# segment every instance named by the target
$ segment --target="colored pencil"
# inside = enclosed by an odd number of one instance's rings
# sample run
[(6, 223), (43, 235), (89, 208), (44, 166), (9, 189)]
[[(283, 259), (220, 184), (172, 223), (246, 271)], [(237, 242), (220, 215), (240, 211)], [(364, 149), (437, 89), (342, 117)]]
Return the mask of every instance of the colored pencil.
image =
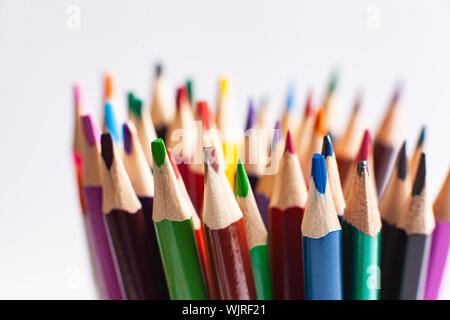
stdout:
[(256, 112), (251, 98), (249, 101), (249, 107), (245, 131), (243, 150), (241, 154), (241, 159), (243, 159), (244, 165), (252, 190), (255, 190), (258, 179), (263, 172), (267, 161), (267, 153), (265, 149), (265, 142), (261, 132), (256, 127)]
[(142, 297), (146, 299), (168, 299), (168, 295), (167, 286), (164, 280), (164, 273), (152, 219), (154, 190), (153, 177), (140, 142), (137, 131), (132, 122), (123, 123), (124, 145), (124, 150), (123, 163), (133, 188), (137, 196), (142, 207), (142, 211), (131, 216), (126, 214), (127, 219), (130, 224), (129, 233), (134, 233), (137, 241), (135, 250), (139, 267), (141, 272), (142, 279), (138, 280), (143, 284), (143, 293)]
[(99, 136), (98, 130), (90, 114), (88, 114), (82, 116), (83, 137), (84, 141), (82, 154), (83, 162), (83, 176), (82, 181), (83, 185), (84, 197), (86, 201), (87, 215), (87, 223), (92, 240), (96, 263), (98, 267), (98, 274), (103, 299), (121, 300), (125, 298), (122, 283), (115, 256), (111, 245), (102, 211), (102, 187), (100, 161)]
[(101, 167), (102, 176), (103, 204), (102, 206), (110, 237), (113, 245), (122, 279), (127, 299), (134, 300), (147, 299), (154, 298), (152, 283), (148, 281), (148, 275), (152, 268), (147, 256), (149, 252), (148, 247), (149, 238), (145, 223), (144, 217), (141, 209), (142, 207), (134, 191), (119, 154), (114, 145), (113, 139), (110, 133), (104, 133), (101, 137), (101, 153), (103, 161)]
[(337, 214), (340, 222), (342, 222), (342, 218), (345, 211), (346, 205), (340, 181), (336, 158), (334, 154), (333, 148), (330, 136), (326, 135), (323, 139), (322, 154), (325, 158), (326, 167), (328, 176), (328, 182), (334, 205)]
[(303, 161), (308, 161), (305, 156), (308, 152), (310, 144), (311, 138), (313, 135), (315, 124), (315, 113), (313, 103), (313, 93), (311, 89), (308, 92), (306, 104), (302, 120), (296, 133), (295, 137), (296, 149), (300, 163), (303, 164)]
[(308, 197), (301, 227), (301, 231), (303, 240), (303, 256), (305, 287), (305, 299), (310, 300), (342, 300), (343, 296), (342, 279), (342, 258), (341, 235), (341, 226), (339, 222), (332, 197), (330, 188), (327, 182), (327, 173), (324, 155), (314, 154), (312, 161), (312, 169)]
[(173, 169), (180, 189), (186, 201), (186, 203), (191, 213), (196, 240), (197, 245), (202, 266), (205, 278), (209, 296), (209, 298), (214, 300), (217, 299), (217, 290), (214, 275), (212, 269), (211, 262), (207, 245), (206, 236), (203, 229), (201, 221), (197, 213), (194, 208), (187, 192), (184, 182), (182, 178), (171, 149), (167, 149), (167, 154)]
[(213, 268), (216, 275), (218, 292), (220, 299), (227, 300), (253, 300), (257, 298), (252, 267), (247, 240), (243, 216), (238, 205), (222, 168), (224, 164), (220, 162), (214, 147), (204, 147), (205, 175), (205, 189), (204, 198), (203, 221), (208, 244), (211, 254)]
[(447, 177), (434, 203), (433, 208), (436, 222), (436, 226), (432, 236), (432, 241), (428, 269), (426, 287), (424, 299), (430, 300), (439, 298), (439, 294), (445, 270), (449, 268), (449, 264), (448, 260), (450, 244), (450, 169)]
[[(334, 71), (331, 76), (327, 91), (322, 107), (324, 111), (324, 128), (326, 128), (332, 140), (336, 138), (335, 126), (337, 125), (332, 121), (336, 118), (335, 94), (338, 82), (338, 72)], [(312, 155), (309, 156), (312, 157)]]
[(422, 153), (409, 201), (397, 224), (398, 228), (405, 232), (406, 236), (405, 241), (404, 252), (397, 252), (403, 255), (403, 266), (400, 285), (399, 299), (404, 300), (415, 300), (422, 299), (424, 291), (425, 285), (431, 239), (431, 234), (435, 227), (435, 223), (432, 206), (427, 197), (426, 188), (426, 158), (424, 153)]
[(343, 243), (342, 241), (343, 255), (344, 298), (354, 300), (375, 300), (379, 299), (380, 282), (380, 237), (381, 221), (374, 189), (373, 183), (369, 173), (369, 169), (367, 161), (360, 161), (354, 171), (353, 185), (352, 189), (343, 218)]
[(305, 176), (309, 176), (311, 169), (311, 162), (312, 156), (316, 153), (320, 153), (322, 148), (323, 138), (327, 133), (327, 130), (325, 126), (325, 113), (324, 109), (320, 109), (316, 116), (314, 128), (307, 153), (303, 155), (303, 157), (300, 162), (302, 167), (304, 177)]
[(155, 190), (153, 212), (153, 219), (165, 273), (165, 276), (171, 299), (185, 299), (189, 300), (198, 299), (207, 299), (208, 296), (197, 246), (191, 213), (186, 204), (186, 200), (179, 187), (173, 170), (167, 155), (165, 146), (163, 140), (159, 138), (153, 141), (151, 145), (154, 165), (153, 169), (155, 185)]
[(391, 100), (389, 108), (375, 137), (373, 153), (374, 153), (374, 164), (376, 187), (377, 193), (380, 195), (384, 187), (385, 179), (387, 175), (394, 152), (398, 127), (398, 102), (401, 92), (401, 86), (397, 87)]
[(262, 146), (263, 149), (260, 151), (267, 156), (270, 152), (271, 145), (270, 141), (272, 137), (272, 132), (268, 129), (273, 126), (269, 122), (269, 115), (270, 103), (267, 97), (262, 97), (260, 105), (258, 109), (256, 125), (257, 129), (262, 130), (262, 134), (264, 138), (265, 146)]
[(149, 167), (152, 167), (152, 160), (151, 149), (150, 145), (152, 140), (156, 139), (156, 132), (151, 119), (149, 109), (144, 107), (142, 100), (134, 96), (133, 93), (128, 93), (128, 117), (133, 123), (136, 129), (138, 138), (144, 154), (146, 160)]
[(348, 123), (345, 131), (341, 138), (338, 139), (335, 145), (336, 159), (338, 165), (339, 173), (341, 179), (341, 183), (343, 184), (353, 161), (357, 155), (358, 151), (358, 147), (360, 142), (362, 138), (363, 132), (361, 128), (360, 112), (361, 106), (362, 96), (360, 92), (356, 98), (355, 102), (350, 119)]
[(283, 150), (283, 143), (281, 131), (279, 121), (275, 125), (274, 133), (272, 141), (271, 155), (265, 169), (263, 174), (258, 181), (255, 191), (255, 196), (256, 202), (266, 228), (269, 228), (269, 205), (270, 201), (273, 191), (275, 179), (276, 172), (278, 171), (279, 165)]
[(421, 154), (425, 152), (425, 147), (426, 147), (425, 143), (426, 135), (426, 126), (422, 126), (420, 134), (414, 151), (410, 161), (410, 168), (411, 172), (415, 173), (417, 170), (420, 160)]
[(185, 86), (178, 88), (177, 93), (176, 106), (177, 106), (174, 120), (167, 129), (165, 141), (168, 148), (172, 149), (179, 168), (184, 181), (188, 181), (192, 180), (189, 165), (193, 160), (193, 155), (195, 148), (196, 136), (197, 132), (194, 126), (194, 117), (192, 109), (190, 105), (187, 89)]
[(382, 220), (381, 247), (381, 299), (386, 300), (398, 299), (401, 273), (401, 256), (397, 253), (403, 251), (404, 235), (402, 231), (397, 228), (397, 223), (407, 203), (411, 190), (411, 181), (408, 166), (408, 161), (406, 153), (406, 140), (402, 146), (399, 152), (390, 178), (379, 204), (379, 208)]
[(230, 80), (226, 77), (222, 77), (220, 80), (218, 104), (216, 111), (216, 121), (217, 127), (221, 132), (223, 136), (223, 153), (227, 166), (225, 169), (225, 174), (229, 182), (232, 189), (234, 189), (235, 179), (235, 173), (238, 159), (240, 155), (241, 147), (240, 137), (236, 135), (236, 131), (233, 130), (232, 123), (234, 115), (234, 106), (233, 95)]
[(256, 203), (244, 166), (239, 159), (236, 176), (236, 185), (235, 192), (236, 200), (243, 214), (249, 251), (251, 260), (255, 286), (258, 299), (263, 300), (272, 300), (272, 288), (271, 283), (268, 244), (268, 237), (267, 230), (263, 222)]
[(306, 187), (296, 153), (293, 144), (289, 130), (286, 139), (285, 149), (275, 181), (275, 185), (270, 202), (269, 223), (269, 246), (272, 282), (273, 294), (274, 299), (283, 299), (292, 300), (304, 298), (303, 262), (302, 255), (301, 235), (300, 230), (307, 197)]
[(175, 105), (170, 94), (168, 94), (168, 89), (165, 80), (163, 72), (163, 68), (161, 64), (157, 64), (155, 67), (155, 76), (152, 95), (150, 100), (151, 102), (151, 117), (153, 121), (155, 128), (157, 137), (162, 138), (166, 138), (166, 130), (169, 125), (173, 120), (175, 116)]
[(193, 107), (194, 109), (195, 103), (194, 87), (194, 83), (192, 79), (187, 79), (186, 84), (186, 86), (190, 103), (192, 109)]
[(86, 212), (86, 206), (83, 194), (82, 179), (82, 141), (83, 137), (81, 120), (81, 116), (85, 113), (84, 110), (85, 99), (84, 96), (84, 88), (80, 83), (76, 83), (73, 87), (74, 94), (75, 116), (75, 120), (73, 140), (73, 159), (77, 181), (79, 199), (82, 212), (84, 215)]
[(287, 134), (287, 130), (288, 130), (292, 131), (296, 125), (295, 121), (293, 118), (292, 113), (294, 108), (295, 92), (295, 87), (291, 84), (288, 89), (285, 108), (282, 115), (280, 124), (283, 135)]

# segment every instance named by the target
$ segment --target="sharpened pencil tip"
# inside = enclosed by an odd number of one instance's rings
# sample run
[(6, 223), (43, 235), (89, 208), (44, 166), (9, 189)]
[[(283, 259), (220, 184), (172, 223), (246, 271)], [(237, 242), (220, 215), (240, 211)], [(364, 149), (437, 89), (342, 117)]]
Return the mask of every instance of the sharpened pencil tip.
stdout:
[(181, 175), (177, 164), (175, 158), (171, 149), (169, 149), (171, 148), (167, 149), (167, 154), (170, 162), (175, 174), (176, 178), (179, 179)]
[(245, 130), (247, 130), (253, 128), (255, 124), (256, 119), (256, 115), (254, 106), (253, 101), (252, 99), (249, 99), (249, 103), (247, 119)]
[(113, 78), (111, 73), (106, 73), (104, 76), (104, 97), (106, 101), (111, 100), (113, 95), (113, 89), (114, 91), (113, 84)]
[(325, 192), (327, 181), (327, 172), (326, 168), (325, 159), (323, 155), (315, 153), (312, 158), (311, 176), (312, 176), (314, 183), (315, 187), (320, 193), (324, 194)]
[(229, 79), (228, 81), (227, 77), (223, 76), (220, 80), (220, 93), (223, 97), (224, 96), (228, 95), (229, 89)]
[(406, 177), (408, 172), (408, 164), (406, 148), (406, 139), (403, 143), (398, 155), (397, 170), (397, 177), (402, 180), (405, 180)]
[(243, 198), (247, 197), (249, 188), (248, 179), (243, 165), (241, 160), (239, 158), (236, 173), (236, 178), (235, 193), (237, 197)]
[(369, 157), (369, 154), (371, 147), (372, 142), (371, 139), (370, 131), (366, 129), (364, 132), (363, 140), (362, 140), (356, 161), (358, 162), (363, 161), (367, 161)]
[(216, 150), (215, 147), (209, 146), (210, 147), (205, 147), (203, 148), (204, 156), (205, 176), (205, 178), (208, 170), (208, 167), (211, 166), (217, 173), (219, 170), (219, 164), (218, 155)]
[[(131, 153), (132, 143), (132, 134), (130, 130), (129, 124), (130, 123), (126, 122), (124, 123), (123, 124), (123, 128), (124, 144), (124, 148), (126, 153), (129, 154)], [(132, 125), (131, 122), (130, 124)]]
[(363, 96), (362, 90), (359, 90), (357, 94), (355, 99), (355, 103), (354, 104), (352, 113), (354, 114), (359, 112), (361, 108)]
[(176, 102), (177, 108), (179, 108), (186, 103), (190, 102), (189, 101), (189, 97), (187, 89), (185, 86), (184, 86), (177, 88)]
[(121, 135), (120, 135), (118, 126), (115, 114), (114, 109), (111, 103), (107, 102), (104, 109), (105, 115), (105, 121), (106, 127), (111, 134), (113, 139), (117, 143), (121, 142)]
[(418, 148), (422, 146), (424, 144), (426, 136), (426, 127), (424, 124), (421, 129), (420, 135), (418, 140), (416, 148)]
[(325, 111), (322, 107), (318, 112), (316, 118), (315, 127), (315, 131), (319, 134), (323, 136), (324, 135), (326, 135), (325, 120)]
[(368, 172), (366, 173), (369, 174), (369, 171), (367, 161), (359, 161), (357, 164), (357, 173), (360, 177), (362, 176), (364, 172)]
[(200, 120), (201, 118), (203, 128), (206, 130), (208, 130), (212, 127), (211, 126), (210, 120), (211, 114), (209, 110), (208, 103), (205, 101), (198, 101), (197, 104), (197, 110)]
[(106, 166), (108, 170), (111, 168), (113, 161), (114, 157), (113, 148), (113, 143), (112, 138), (110, 133), (103, 133), (101, 136), (101, 155)]
[(161, 63), (157, 63), (155, 66), (155, 74), (158, 79), (162, 74), (163, 70), (162, 64)]
[(338, 81), (338, 77), (339, 75), (337, 70), (335, 70), (332, 74), (329, 85), (329, 89), (328, 90), (330, 94), (334, 93), (337, 87)]
[(164, 162), (164, 161), (166, 154), (166, 150), (165, 145), (163, 139), (159, 138), (154, 140), (153, 140), (151, 144), (151, 149), (154, 161), (159, 168)]
[(89, 145), (94, 145), (99, 139), (99, 131), (91, 115), (92, 114), (86, 114), (81, 117), (82, 125), (83, 130), (85, 138)]
[(192, 107), (194, 106), (194, 86), (193, 81), (192, 79), (188, 79), (186, 82), (186, 85), (190, 102)]
[(304, 117), (312, 116), (314, 114), (313, 99), (313, 90), (311, 89), (309, 89), (307, 96), (306, 104), (304, 113)]
[(78, 108), (84, 108), (85, 106), (85, 89), (82, 83), (78, 82), (76, 82), (73, 86), (74, 97), (75, 103), (75, 107)]
[(293, 108), (294, 106), (295, 94), (295, 86), (292, 84), (291, 84), (288, 89), (286, 104), (286, 108), (289, 113)]
[(287, 134), (285, 148), (285, 152), (290, 152), (288, 153), (294, 154), (296, 153), (292, 139), (292, 137), (289, 129), (287, 132)]
[(421, 153), (421, 156), (418, 168), (415, 177), (412, 193), (413, 196), (421, 194), (423, 190), (425, 185), (426, 173), (426, 157), (425, 153)]
[(137, 98), (133, 95), (132, 100), (133, 101), (129, 101), (129, 112), (130, 112), (136, 116), (137, 118), (141, 118), (142, 114), (143, 104), (142, 100)]
[(280, 126), (280, 121), (277, 121), (275, 125), (273, 139), (272, 141), (271, 150), (274, 150), (275, 146), (279, 143), (278, 142), (282, 140), (282, 134)]
[(391, 103), (392, 106), (395, 106), (397, 103), (402, 93), (403, 88), (403, 84), (402, 82), (398, 82), (396, 85), (392, 98)]
[(322, 154), (326, 157), (333, 156), (333, 149), (331, 139), (329, 135), (325, 135), (323, 139)]

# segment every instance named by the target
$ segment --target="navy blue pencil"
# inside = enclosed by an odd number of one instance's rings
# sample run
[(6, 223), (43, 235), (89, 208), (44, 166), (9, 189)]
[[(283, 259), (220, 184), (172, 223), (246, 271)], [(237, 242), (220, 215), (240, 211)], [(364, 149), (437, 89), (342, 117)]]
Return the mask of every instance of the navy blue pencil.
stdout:
[(330, 188), (327, 180), (327, 172), (324, 155), (314, 154), (312, 161), (311, 176), (307, 201), (301, 229), (303, 238), (303, 246), (305, 297), (308, 300), (342, 300), (343, 296), (342, 277), (342, 258), (341, 235), (341, 227), (336, 213)]

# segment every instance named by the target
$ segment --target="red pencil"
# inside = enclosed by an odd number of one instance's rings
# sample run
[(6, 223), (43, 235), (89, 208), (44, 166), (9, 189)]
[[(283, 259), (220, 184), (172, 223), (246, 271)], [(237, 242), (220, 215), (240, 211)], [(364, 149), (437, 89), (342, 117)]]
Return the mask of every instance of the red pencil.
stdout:
[(214, 147), (204, 147), (205, 174), (204, 212), (203, 219), (209, 247), (211, 251), (212, 263), (216, 276), (219, 295), (220, 299), (231, 300), (245, 300), (257, 298), (247, 240), (246, 236), (243, 216), (237, 203), (223, 170), (224, 163), (219, 163), (219, 159), (216, 151)]
[(285, 149), (275, 181), (275, 185), (270, 203), (269, 222), (269, 246), (272, 280), (273, 295), (274, 299), (304, 299), (303, 261), (302, 254), (302, 238), (300, 230), (307, 197), (307, 191), (300, 165), (294, 148), (290, 132), (288, 131)]

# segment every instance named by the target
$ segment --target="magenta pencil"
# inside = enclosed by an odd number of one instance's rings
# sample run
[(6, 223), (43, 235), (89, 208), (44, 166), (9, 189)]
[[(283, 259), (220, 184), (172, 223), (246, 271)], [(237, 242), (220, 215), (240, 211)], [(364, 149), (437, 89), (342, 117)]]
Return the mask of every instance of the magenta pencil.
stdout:
[(436, 226), (432, 236), (432, 241), (428, 269), (426, 286), (425, 290), (424, 299), (429, 300), (435, 300), (439, 298), (439, 293), (445, 269), (450, 267), (447, 263), (448, 259), (450, 244), (450, 170), (445, 182), (433, 206), (436, 222)]
[(95, 259), (101, 287), (102, 298), (114, 300), (122, 300), (124, 297), (122, 284), (118, 270), (115, 256), (110, 243), (102, 210), (102, 191), (100, 169), (99, 134), (98, 130), (90, 115), (84, 115), (82, 118), (83, 138), (84, 142), (83, 147), (83, 177), (82, 182), (87, 211), (87, 225), (89, 233), (92, 237), (93, 246)]

